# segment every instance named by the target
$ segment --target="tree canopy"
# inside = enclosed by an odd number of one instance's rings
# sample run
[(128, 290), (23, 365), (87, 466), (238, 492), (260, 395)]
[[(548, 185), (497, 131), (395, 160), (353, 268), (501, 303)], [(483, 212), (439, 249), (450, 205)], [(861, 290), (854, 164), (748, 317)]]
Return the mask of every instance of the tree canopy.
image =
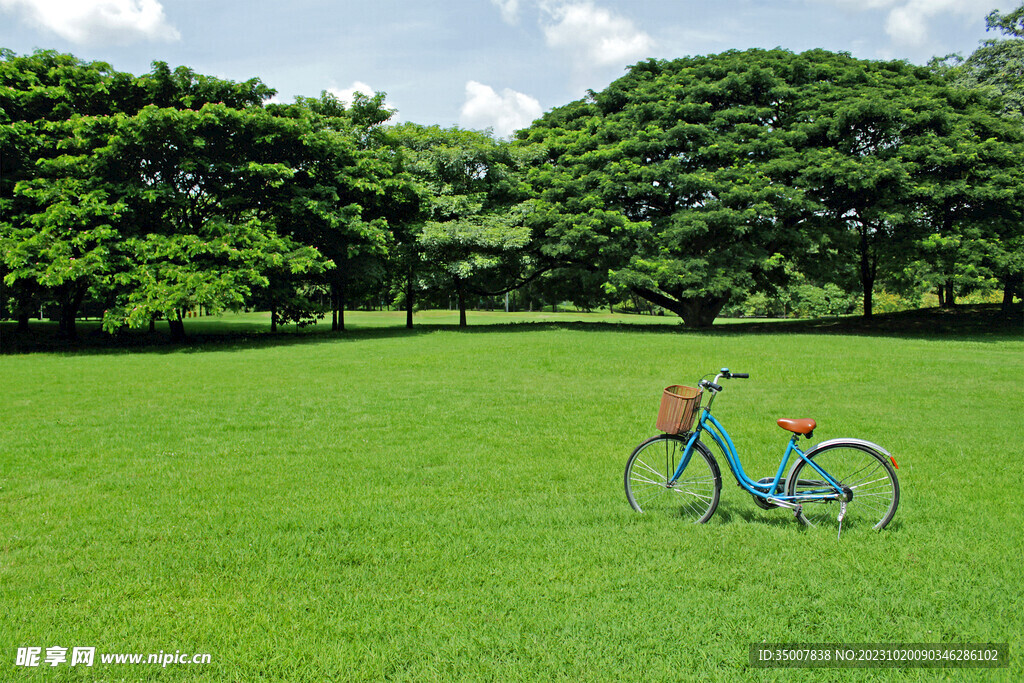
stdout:
[(480, 131), (394, 123), (383, 93), (357, 94), (349, 104), (327, 93), (285, 104), (267, 102), (275, 92), (256, 78), (237, 83), (154, 61), (151, 73), (136, 76), (49, 50), (21, 56), (0, 49), (0, 317), (14, 317), (26, 329), (29, 315), (45, 308), (70, 338), (83, 306), (101, 316), (108, 332), (165, 321), (180, 338), (187, 310), (269, 309), (272, 323), (312, 323), (330, 310), (333, 329), (344, 329), (344, 310), (354, 300), (406, 306), (409, 326), (417, 299), (456, 300), (464, 326), (469, 302), (523, 289), (535, 300), (595, 305), (641, 302), (676, 313), (691, 327), (709, 326), (725, 309), (743, 310), (751, 300), (806, 301), (811, 309), (858, 306), (870, 317), (879, 286), (906, 292), (935, 291), (944, 306), (966, 291), (1002, 289), (1007, 306), (1024, 287), (1023, 8), (988, 16), (988, 26), (1003, 38), (987, 41), (972, 55), (920, 67), (900, 61), (865, 60), (826, 51), (749, 50), (638, 63), (606, 88), (548, 112), (509, 142)]
[[(923, 235), (930, 202), (942, 202), (941, 180), (956, 172), (957, 155), (983, 160), (959, 189), (990, 183), (972, 199), (960, 193), (958, 207), (944, 205), (956, 222), (995, 213), (1007, 219), (1012, 209), (1009, 161), (1019, 149), (1019, 136), (1001, 121), (983, 97), (955, 88), (934, 71), (902, 62), (874, 62), (819, 50), (796, 54), (782, 50), (753, 50), (669, 61), (643, 61), (603, 91), (548, 113), (520, 137), (521, 143), (542, 146), (546, 156), (530, 173), (536, 194), (535, 231), (543, 231), (547, 250), (585, 259), (591, 269), (607, 272), (607, 289), (626, 288), (682, 316), (688, 326), (708, 326), (729, 300), (785, 280), (789, 261), (811, 270), (823, 262), (842, 262), (861, 283), (867, 316), (879, 269), (891, 269)], [(927, 151), (953, 136), (955, 150), (944, 161)]]
[(530, 229), (523, 224), (522, 208), (515, 205), (525, 194), (519, 178), (519, 161), (511, 148), (486, 133), (453, 128), (447, 129), (405, 123), (392, 132), (396, 143), (400, 145), (404, 171), (410, 176), (419, 198), (419, 211), (411, 220), (411, 232), (405, 238), (414, 242), (414, 253), (424, 259), (428, 275), (439, 276), (450, 281), (458, 302), (461, 327), (466, 325), (466, 300), (469, 293), (494, 284), (493, 278), (501, 271), (514, 277), (519, 272), (530, 240)]
[(114, 71), (108, 66), (46, 51), (22, 58), (5, 51), (0, 66), (5, 76), (0, 94), (0, 131), (5, 145), (0, 232), (3, 247), (2, 276), (22, 310), (39, 306), (32, 299), (43, 294), (58, 304), (62, 330), (72, 337), (78, 309), (87, 297), (102, 304), (105, 329), (145, 325), (158, 316), (169, 320), (174, 336), (181, 336), (183, 311), (237, 309), (261, 299), (290, 319), (301, 320), (319, 312), (309, 288), (343, 281), (347, 259), (358, 252), (381, 250), (387, 242), (381, 197), (392, 167), (369, 149), (373, 128), (388, 117), (380, 98), (362, 98), (349, 110), (328, 95), (287, 106), (264, 107), (264, 100), (274, 93), (257, 79), (238, 84), (155, 63), (153, 73), (137, 78)]

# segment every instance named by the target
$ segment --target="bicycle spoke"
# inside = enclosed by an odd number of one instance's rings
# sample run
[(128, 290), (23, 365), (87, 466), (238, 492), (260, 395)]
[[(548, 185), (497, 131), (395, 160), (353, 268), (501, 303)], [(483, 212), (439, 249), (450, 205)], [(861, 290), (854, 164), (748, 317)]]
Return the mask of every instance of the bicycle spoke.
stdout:
[(653, 467), (642, 461), (638, 461), (638, 465), (643, 469), (647, 471), (656, 476), (661, 477), (666, 475)]
[(702, 445), (696, 444), (684, 471), (678, 479), (669, 483), (685, 451), (686, 441), (676, 435), (664, 435), (650, 440), (638, 447), (628, 462), (625, 477), (626, 494), (631, 506), (640, 512), (665, 514), (672, 517), (682, 517), (697, 522), (707, 521), (717, 506), (720, 484), (714, 460)]
[(630, 480), (636, 483), (649, 485), (667, 489), (667, 484), (663, 481), (658, 481), (636, 476), (631, 478)]

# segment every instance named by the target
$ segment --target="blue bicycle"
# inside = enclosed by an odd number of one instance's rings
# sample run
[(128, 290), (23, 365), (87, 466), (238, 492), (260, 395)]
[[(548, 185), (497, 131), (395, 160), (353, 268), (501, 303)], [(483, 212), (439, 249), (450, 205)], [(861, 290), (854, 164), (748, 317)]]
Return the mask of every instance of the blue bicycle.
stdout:
[[(733, 441), (724, 426), (710, 413), (716, 397), (722, 390), (721, 379), (749, 378), (747, 373), (733, 373), (724, 367), (712, 380), (702, 379), (697, 388), (675, 385), (664, 390), (657, 426), (662, 433), (638, 445), (627, 462), (624, 479), (626, 495), (631, 507), (640, 512), (658, 512), (704, 524), (715, 512), (720, 499), (721, 475), (717, 461), (703, 439), (712, 441), (725, 458), (739, 486), (753, 496), (755, 504), (764, 509), (782, 508), (792, 510), (797, 520), (809, 526), (837, 524), (840, 535), (844, 524), (882, 529), (892, 520), (900, 500), (895, 458), (883, 448), (868, 441), (847, 438), (824, 441), (805, 451), (798, 446), (800, 436), (811, 439), (817, 423), (810, 419), (779, 419), (776, 424), (792, 434), (775, 475), (755, 480), (746, 474)], [(704, 408), (700, 406), (705, 391), (711, 396)], [(785, 479), (783, 474), (794, 455), (795, 459)], [(692, 425), (699, 412), (696, 427)]]

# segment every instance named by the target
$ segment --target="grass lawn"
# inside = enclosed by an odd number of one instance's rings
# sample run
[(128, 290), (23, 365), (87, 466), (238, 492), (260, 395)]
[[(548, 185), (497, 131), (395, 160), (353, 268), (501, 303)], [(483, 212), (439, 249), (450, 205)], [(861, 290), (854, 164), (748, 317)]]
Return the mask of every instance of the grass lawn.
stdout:
[[(1024, 610), (1020, 595), (1022, 507), (1014, 496), (1024, 457), (1024, 339), (1018, 330), (1005, 333), (824, 333), (811, 327), (737, 325), (702, 333), (681, 332), (673, 319), (644, 319), (644, 326), (556, 324), (486, 325), (478, 312), (460, 332), (441, 314), (407, 333), (398, 317), (348, 314), (348, 334), (294, 334), (228, 343), (0, 356), (4, 395), (0, 405), (0, 678), (7, 680), (685, 680), (689, 679), (814, 680), (880, 679), (1021, 680)], [(818, 440), (854, 435), (886, 446), (900, 464), (901, 504), (885, 531), (804, 529), (786, 511), (762, 511), (733, 482), (723, 461), (722, 505), (707, 526), (689, 526), (631, 511), (622, 489), (622, 471), (632, 447), (652, 434), (661, 387), (688, 383), (724, 365), (752, 376), (729, 383), (716, 404), (716, 415), (731, 428), (750, 474), (773, 473), (787, 436), (773, 424), (776, 417), (815, 417)], [(752, 669), (748, 647), (760, 643), (1010, 643), (1011, 665), (1003, 669)], [(96, 647), (95, 666), (15, 667), (18, 647)], [(100, 653), (159, 653), (210, 653), (209, 664), (103, 664)], [(255, 332), (264, 321), (256, 317), (195, 324), (252, 326)]]

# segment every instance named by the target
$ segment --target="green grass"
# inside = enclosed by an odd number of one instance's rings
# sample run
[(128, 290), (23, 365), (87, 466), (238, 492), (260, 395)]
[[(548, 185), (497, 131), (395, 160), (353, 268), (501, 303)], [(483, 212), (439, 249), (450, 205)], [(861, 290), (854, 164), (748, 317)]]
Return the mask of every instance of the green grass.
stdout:
[[(711, 333), (677, 333), (677, 326), (481, 325), (462, 333), (443, 321), (406, 333), (390, 320), (352, 317), (350, 334), (269, 337), (249, 343), (2, 356), (0, 471), (0, 678), (36, 680), (549, 680), (679, 680), (683, 679), (838, 680), (850, 678), (1020, 680), (1024, 618), (1019, 589), (1022, 515), (1016, 492), (1020, 473), (1024, 342), (1019, 335), (888, 335), (749, 332), (742, 325)], [(726, 475), (719, 511), (707, 526), (687, 526), (630, 511), (622, 490), (622, 469), (634, 445), (651, 434), (662, 386), (688, 382), (721, 366), (752, 373), (751, 380), (730, 382), (715, 408), (741, 447), (750, 474), (772, 471), (787, 435), (773, 425), (776, 417), (815, 417), (819, 439), (853, 435), (881, 443), (897, 457), (902, 492), (900, 510), (886, 531), (803, 529), (784, 511), (761, 511)], [(998, 670), (761, 670), (748, 667), (748, 646), (756, 642), (892, 642), (1010, 642), (1012, 667)], [(211, 664), (17, 668), (17, 647), (95, 646), (98, 652), (210, 652)]]

